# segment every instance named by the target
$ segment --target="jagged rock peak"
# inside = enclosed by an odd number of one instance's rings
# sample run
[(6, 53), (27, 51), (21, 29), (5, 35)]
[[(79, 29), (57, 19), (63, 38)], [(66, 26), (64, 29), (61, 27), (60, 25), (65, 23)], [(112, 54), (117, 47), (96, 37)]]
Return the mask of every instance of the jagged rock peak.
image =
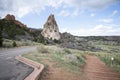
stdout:
[(59, 40), (60, 39), (60, 35), (58, 26), (55, 19), (53, 14), (51, 14), (48, 18), (45, 24), (44, 25), (43, 31), (41, 33), (44, 37), (50, 39), (55, 40), (53, 39)]
[(57, 24), (53, 14), (52, 14), (48, 17), (48, 21), (47, 19), (48, 23), (49, 23), (53, 24), (57, 26)]
[(15, 16), (10, 14), (7, 14), (5, 17), (6, 20), (13, 20), (14, 21), (15, 20)]

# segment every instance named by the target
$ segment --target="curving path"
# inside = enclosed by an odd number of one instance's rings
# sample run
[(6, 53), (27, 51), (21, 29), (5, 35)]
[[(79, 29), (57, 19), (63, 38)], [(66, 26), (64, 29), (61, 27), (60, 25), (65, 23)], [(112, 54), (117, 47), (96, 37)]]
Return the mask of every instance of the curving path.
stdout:
[(95, 56), (91, 56), (89, 54), (86, 58), (86, 64), (84, 68), (84, 76), (87, 77), (88, 80), (120, 80), (120, 75), (116, 72), (110, 68), (108, 67), (101, 61)]
[(36, 50), (36, 46), (31, 46), (33, 47), (23, 47), (8, 49), (0, 49), (0, 80), (22, 80), (27, 76), (33, 71), (33, 68), (30, 67), (16, 60), (15, 57), (18, 55), (24, 54), (32, 51)]

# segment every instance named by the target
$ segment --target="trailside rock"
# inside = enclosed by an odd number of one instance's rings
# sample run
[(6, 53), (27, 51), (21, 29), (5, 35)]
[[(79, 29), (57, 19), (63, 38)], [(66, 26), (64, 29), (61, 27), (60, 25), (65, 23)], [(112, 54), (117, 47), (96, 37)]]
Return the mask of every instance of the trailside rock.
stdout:
[(60, 39), (60, 35), (59, 31), (58, 26), (55, 19), (53, 14), (51, 14), (48, 18), (47, 22), (44, 24), (44, 27), (42, 33), (41, 31), (42, 36), (44, 36), (46, 38), (54, 40), (54, 39), (59, 40)]

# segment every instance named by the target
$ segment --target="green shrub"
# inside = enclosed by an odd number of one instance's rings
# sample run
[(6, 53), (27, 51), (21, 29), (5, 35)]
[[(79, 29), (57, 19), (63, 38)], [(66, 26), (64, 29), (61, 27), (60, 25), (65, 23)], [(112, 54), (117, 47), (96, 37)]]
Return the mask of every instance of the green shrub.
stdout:
[(3, 45), (2, 35), (0, 33), (0, 47), (4, 46)]
[(61, 43), (60, 40), (53, 39), (55, 40), (52, 40), (56, 43)]
[(69, 49), (65, 48), (64, 47), (63, 51), (68, 54), (71, 54), (71, 51)]
[(1, 20), (4, 22), (2, 22), (2, 26), (5, 26), (3, 28), (3, 32), (7, 34), (9, 37), (9, 38), (13, 39), (16, 35), (24, 35), (25, 33), (24, 27), (23, 29), (21, 26), (20, 26), (16, 24), (12, 21), (5, 20)]
[(47, 48), (43, 45), (39, 45), (41, 46), (37, 47), (38, 52), (43, 53), (49, 53), (48, 48)]
[(34, 38), (34, 41), (39, 43), (46, 44), (44, 45), (48, 44), (48, 42), (42, 35), (38, 35), (40, 36)]
[(3, 43), (2, 36), (3, 26), (3, 22), (4, 21), (0, 20), (0, 47), (2, 47)]
[(14, 40), (12, 44), (14, 48), (15, 47), (17, 46), (17, 45), (15, 41)]

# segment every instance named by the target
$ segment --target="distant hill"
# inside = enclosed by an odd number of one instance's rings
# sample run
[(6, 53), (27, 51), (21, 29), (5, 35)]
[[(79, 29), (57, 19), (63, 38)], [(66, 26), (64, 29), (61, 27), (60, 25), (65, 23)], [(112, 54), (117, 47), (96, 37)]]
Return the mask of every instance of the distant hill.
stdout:
[[(1, 20), (2, 22), (1, 26), (2, 24), (3, 27), (3, 35), (2, 33), (3, 37), (3, 38), (12, 39), (18, 39), (16, 40), (25, 39), (34, 40), (34, 38), (38, 35), (39, 35), (41, 30), (34, 30), (30, 28), (21, 27), (21, 26), (12, 21), (7, 20), (3, 19)], [(32, 32), (32, 30), (33, 30), (33, 31)], [(39, 31), (39, 32), (38, 33), (38, 31)]]
[(90, 36), (86, 37), (80, 36), (82, 37), (78, 36), (74, 36), (69, 33), (66, 32), (61, 34), (61, 38), (60, 42), (61, 42), (60, 46), (63, 47), (71, 48), (73, 49), (77, 49), (85, 51), (96, 51), (94, 52), (99, 51), (104, 51), (110, 53), (115, 53), (113, 52), (118, 53), (120, 53), (120, 46), (119, 48), (120, 44), (120, 36)]
[(3, 28), (2, 35), (2, 37), (6, 39), (17, 40), (29, 40), (42, 43), (45, 44), (47, 43), (47, 39), (46, 39), (41, 35), (42, 29), (37, 29), (26, 27), (28, 26), (23, 23), (15, 19), (15, 17), (16, 16), (12, 15), (9, 14), (4, 17), (6, 18), (0, 19), (0, 26), (4, 27)]
[(23, 39), (26, 40), (37, 41), (41, 42), (42, 41), (38, 40), (40, 37), (43, 42), (44, 40), (44, 39), (42, 35), (41, 34), (42, 29), (40, 29), (28, 28), (27, 25), (25, 25), (21, 22), (15, 19), (15, 16), (13, 15), (7, 14), (9, 15), (4, 16), (6, 17), (0, 20), (0, 24), (3, 28), (2, 34), (3, 38), (8, 39), (19, 40)]

